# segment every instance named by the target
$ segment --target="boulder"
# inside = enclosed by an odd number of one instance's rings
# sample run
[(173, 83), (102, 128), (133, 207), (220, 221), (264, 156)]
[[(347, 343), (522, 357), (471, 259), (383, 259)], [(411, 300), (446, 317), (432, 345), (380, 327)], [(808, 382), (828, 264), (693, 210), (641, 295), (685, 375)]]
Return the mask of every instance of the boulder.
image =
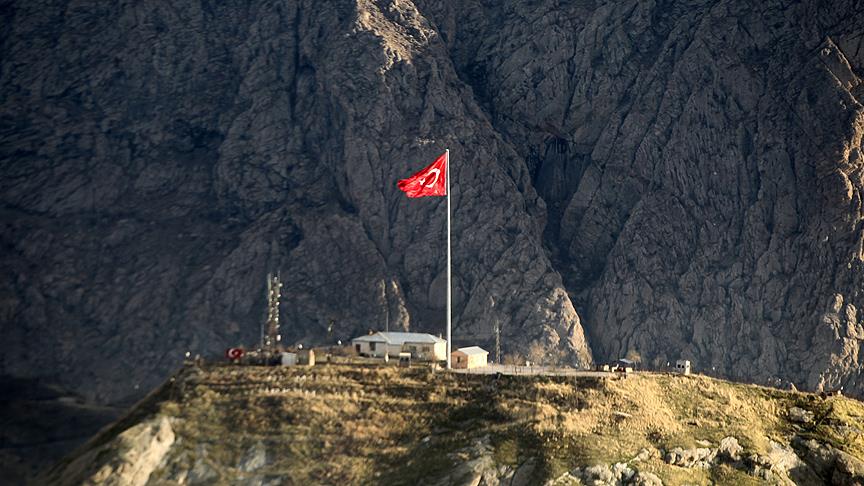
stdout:
[(582, 486), (583, 482), (578, 477), (573, 475), (569, 472), (565, 472), (565, 473), (558, 477), (554, 479), (547, 481), (546, 486)]
[(822, 481), (840, 486), (864, 485), (864, 461), (855, 457), (828, 444), (823, 444), (811, 439), (797, 437), (792, 443), (804, 461)]
[(609, 466), (600, 464), (602, 465), (596, 465), (585, 468), (582, 472), (582, 478), (585, 484), (589, 486), (599, 486), (614, 485), (616, 477)]
[(658, 456), (658, 451), (655, 449), (642, 448), (639, 452), (631, 461), (634, 462), (643, 462)]
[(163, 416), (158, 416), (141, 422), (122, 432), (111, 441), (90, 450), (65, 467), (63, 476), (57, 484), (64, 485), (81, 484), (107, 486), (143, 486), (149, 482), (150, 476), (162, 462), (168, 452), (174, 444), (175, 436), (171, 420)]
[(664, 459), (667, 463), (688, 468), (697, 467), (706, 469), (711, 467), (711, 464), (717, 454), (717, 450), (708, 448), (699, 448), (685, 449), (677, 447), (667, 453)]
[(717, 456), (725, 461), (736, 462), (741, 459), (741, 453), (743, 452), (743, 448), (735, 437), (730, 436), (722, 439), (717, 449)]
[(656, 475), (650, 472), (644, 471), (638, 471), (627, 485), (638, 486), (663, 486), (662, 480)]
[(512, 478), (509, 483), (512, 486), (530, 486), (533, 480), (533, 476), (536, 468), (536, 460), (533, 458), (529, 458), (518, 467), (515, 471)]
[(793, 407), (789, 409), (788, 417), (790, 421), (798, 423), (808, 423), (812, 421), (814, 417), (813, 412), (808, 411), (798, 407)]
[(786, 474), (789, 470), (805, 465), (792, 448), (771, 440), (769, 443), (769, 451), (766, 457), (769, 466), (772, 471)]
[(266, 465), (267, 463), (267, 450), (263, 443), (259, 441), (249, 448), (238, 466), (238, 470), (245, 472), (252, 472)]
[(838, 486), (859, 486), (864, 485), (864, 461), (842, 451), (835, 450), (835, 463), (834, 470), (831, 476), (832, 484)]
[(662, 485), (662, 481), (654, 474), (647, 472), (636, 471), (625, 463), (616, 463), (611, 466), (600, 464), (584, 468), (578, 468), (570, 472), (566, 477), (580, 479), (582, 484), (596, 486), (620, 486), (624, 485), (657, 486)]

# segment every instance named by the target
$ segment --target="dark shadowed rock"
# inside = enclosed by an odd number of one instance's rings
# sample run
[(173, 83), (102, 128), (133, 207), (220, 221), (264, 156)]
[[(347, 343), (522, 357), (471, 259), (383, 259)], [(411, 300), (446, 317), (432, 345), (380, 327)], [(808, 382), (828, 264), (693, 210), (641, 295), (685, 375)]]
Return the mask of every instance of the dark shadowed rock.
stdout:
[(5, 25), (0, 41), (0, 196), (2, 200), (0, 315), (6, 346), (1, 371), (16, 375), (52, 375), (103, 401), (141, 394), (177, 365), (185, 350), (216, 355), (229, 345), (256, 343), (264, 313), (264, 275), (277, 268), (284, 279), (283, 334), (288, 342), (328, 344), (384, 325), (443, 333), (445, 267), (443, 198), (407, 200), (394, 184), (450, 147), (453, 161), (454, 337), (460, 343), (491, 344), (494, 321), (501, 322), (505, 351), (524, 351), (538, 342), (566, 362), (584, 365), (637, 351), (648, 366), (686, 356), (700, 369), (767, 383), (778, 378), (809, 388), (838, 387), (861, 394), (862, 214), (864, 107), (862, 12), (857, 2), (676, 2), (468, 2), (364, 0), (360, 1), (174, 5), (136, 4), (81, 8), (66, 1), (7, 2), (0, 10)]
[(745, 2), (634, 2), (512, 3), (493, 9), (473, 1), (431, 9), (461, 74), (484, 104), (494, 125), (523, 157), (549, 217), (543, 236), (587, 329), (595, 359), (609, 360), (636, 350), (647, 364), (656, 365), (682, 357), (695, 359), (697, 368), (767, 383), (778, 376), (809, 388), (845, 386), (860, 391), (861, 303), (861, 154), (864, 51), (859, 33), (864, 17), (856, 2), (782, 4), (770, 1), (756, 8)]

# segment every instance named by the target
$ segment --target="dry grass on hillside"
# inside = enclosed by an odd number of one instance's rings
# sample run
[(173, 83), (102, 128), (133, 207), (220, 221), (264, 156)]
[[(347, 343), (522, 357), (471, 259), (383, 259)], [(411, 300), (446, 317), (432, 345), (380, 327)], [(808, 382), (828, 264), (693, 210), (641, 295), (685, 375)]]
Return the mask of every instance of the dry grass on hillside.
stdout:
[[(321, 365), (313, 368), (214, 367), (186, 375), (159, 406), (162, 413), (176, 418), (175, 431), (180, 439), (170, 462), (159, 474), (168, 478), (176, 470), (206, 469), (213, 471), (212, 484), (225, 484), (245, 477), (244, 462), (256, 447), (267, 449), (268, 464), (254, 473), (291, 478), (294, 483), (360, 483), (415, 484), (447, 474), (457, 463), (471, 459), (467, 449), (483, 437), (488, 438), (495, 464), (515, 466), (532, 457), (539, 464), (534, 473), (537, 481), (556, 476), (575, 467), (631, 460), (642, 449), (656, 450), (718, 443), (721, 438), (734, 435), (749, 453), (767, 453), (769, 439), (786, 444), (794, 433), (824, 437), (842, 449), (864, 458), (864, 436), (853, 429), (864, 422), (864, 403), (844, 398), (821, 399), (816, 396), (724, 382), (707, 378), (641, 374), (624, 379), (480, 376), (433, 373), (427, 368), (402, 369), (392, 366)], [(667, 465), (656, 454), (652, 459), (630, 465), (656, 473), (670, 484), (749, 483), (753, 478), (731, 468), (685, 469)], [(820, 420), (806, 429), (787, 421), (787, 409), (796, 405), (813, 411)]]

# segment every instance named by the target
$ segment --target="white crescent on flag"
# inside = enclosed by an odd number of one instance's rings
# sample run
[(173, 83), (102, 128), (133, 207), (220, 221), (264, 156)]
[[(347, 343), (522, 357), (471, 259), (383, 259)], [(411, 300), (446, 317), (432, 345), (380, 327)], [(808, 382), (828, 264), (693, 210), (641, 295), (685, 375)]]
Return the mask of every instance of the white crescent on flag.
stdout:
[(408, 178), (404, 179), (398, 181), (397, 187), (411, 198), (430, 196), (446, 196), (446, 185), (448, 157), (446, 153), (438, 157), (433, 163), (417, 172)]
[(228, 359), (233, 360), (240, 359), (244, 354), (244, 350), (241, 348), (230, 348), (226, 350), (226, 356)]

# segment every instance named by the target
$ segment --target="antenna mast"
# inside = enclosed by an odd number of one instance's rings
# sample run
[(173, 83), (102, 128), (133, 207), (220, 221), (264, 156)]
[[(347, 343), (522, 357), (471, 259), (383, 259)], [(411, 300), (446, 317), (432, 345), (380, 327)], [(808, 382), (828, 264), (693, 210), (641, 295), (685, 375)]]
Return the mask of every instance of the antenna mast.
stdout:
[(267, 280), (268, 311), (266, 325), (266, 332), (263, 337), (263, 349), (273, 353), (281, 340), (279, 332), (279, 304), (281, 293), (282, 284), (278, 274), (268, 273)]

